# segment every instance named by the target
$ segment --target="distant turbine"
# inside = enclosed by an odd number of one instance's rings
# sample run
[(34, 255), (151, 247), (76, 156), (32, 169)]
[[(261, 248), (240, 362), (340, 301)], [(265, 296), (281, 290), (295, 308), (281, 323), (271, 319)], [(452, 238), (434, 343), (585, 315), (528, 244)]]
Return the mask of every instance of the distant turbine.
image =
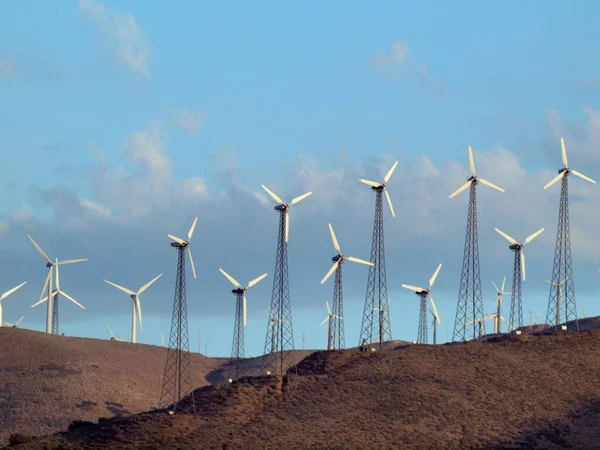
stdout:
[(337, 319), (341, 321), (344, 318), (335, 315), (332, 312), (327, 301), (325, 302), (328, 314), (326, 318), (321, 322), (320, 326), (323, 326), (327, 321), (328, 327), (327, 332), (328, 330), (327, 350), (335, 350), (334, 343), (334, 337), (332, 327), (332, 318), (333, 320)]
[(9, 327), (17, 328), (21, 321), (23, 320), (24, 316), (20, 317), (16, 323), (3, 322), (4, 326)]
[(136, 292), (134, 292), (128, 289), (110, 281), (104, 279), (103, 281), (113, 286), (129, 295), (132, 300), (132, 321), (131, 342), (136, 344), (136, 311), (139, 318), (140, 326), (140, 333), (142, 330), (142, 314), (141, 305), (139, 297), (143, 292), (157, 280), (162, 276), (162, 273), (144, 285)]
[[(19, 285), (7, 291), (0, 296), (0, 328), (2, 325), (2, 300), (3, 300), (16, 291), (20, 288), (25, 284), (28, 282), (24, 282)], [(20, 321), (16, 323), (18, 323), (21, 321), (19, 320)]]
[[(472, 149), (469, 145), (469, 163), (471, 175), (465, 184), (449, 195), (450, 200), (466, 189), (470, 187), (467, 225), (462, 269), (453, 337), (453, 341), (465, 341), (471, 338), (477, 338), (485, 334), (485, 325), (484, 320), (478, 321), (484, 316), (480, 273), (476, 187), (480, 183), (504, 193), (503, 189), (486, 180), (477, 177), (475, 168)], [(466, 325), (473, 324), (472, 330)]]
[(113, 331), (110, 325), (108, 325), (109, 332), (111, 336), (111, 340), (117, 341), (121, 341), (124, 342), (125, 340), (119, 337), (114, 335)]
[(497, 335), (501, 333), (501, 324), (500, 320), (501, 314), (501, 307), (502, 303), (503, 295), (512, 295), (512, 292), (504, 292), (506, 277), (504, 277), (500, 290), (492, 280), (492, 283), (497, 292), (497, 297), (495, 303), (496, 303), (497, 311), (495, 320), (494, 331)]
[[(568, 178), (571, 173), (591, 183), (596, 184), (594, 180), (569, 167), (565, 146), (563, 137), (561, 139), (562, 161), (563, 167), (558, 171), (558, 175), (545, 185), (543, 189), (546, 189), (562, 179), (556, 242), (552, 275), (552, 286), (556, 286), (561, 279), (567, 280), (564, 290), (565, 306), (565, 314), (564, 319), (565, 323), (574, 322), (575, 328), (579, 332), (572, 265), (569, 210), (568, 189)], [(557, 296), (556, 292), (551, 286), (549, 296), (546, 323), (554, 324), (557, 329), (560, 324), (561, 312), (555, 308), (560, 304), (560, 296)]]
[[(47, 262), (46, 265), (48, 272), (40, 297), (40, 301), (31, 307), (38, 305), (44, 301), (48, 301), (47, 306), (47, 310), (46, 333), (59, 334), (58, 311), (58, 292), (52, 288), (53, 279), (52, 275), (54, 266), (58, 270), (58, 264), (62, 265), (87, 261), (87, 258), (61, 261), (52, 262), (46, 254), (41, 248), (28, 233), (27, 236), (38, 251)], [(84, 308), (67, 295), (62, 292), (59, 293), (63, 295), (84, 309)], [(42, 301), (46, 288), (48, 288), (46, 298)], [(56, 277), (58, 283), (58, 274)], [(51, 299), (55, 296), (54, 300)]]

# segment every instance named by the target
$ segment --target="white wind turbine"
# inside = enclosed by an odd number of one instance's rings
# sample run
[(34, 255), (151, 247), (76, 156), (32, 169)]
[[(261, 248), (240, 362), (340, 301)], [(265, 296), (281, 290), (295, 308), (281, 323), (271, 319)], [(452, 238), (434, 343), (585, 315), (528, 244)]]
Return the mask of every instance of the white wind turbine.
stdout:
[(327, 321), (328, 325), (328, 342), (327, 346), (328, 350), (332, 350), (334, 349), (333, 342), (332, 327), (331, 322), (332, 318), (336, 318), (342, 320), (343, 320), (343, 318), (337, 315), (332, 314), (332, 312), (327, 301), (326, 302), (326, 306), (328, 313), (327, 317), (321, 322), (320, 326), (323, 326)]
[[(285, 323), (288, 321), (284, 320), (281, 320), (277, 319), (273, 312), (270, 305), (269, 307), (268, 305), (269, 316), (270, 314), (271, 319), (268, 326), (267, 333), (268, 334), (270, 330), (272, 330), (277, 324), (278, 321), (281, 325), (281, 323)], [(272, 332), (271, 337), (271, 353), (274, 353), (277, 347), (277, 344), (275, 340), (277, 337), (278, 333), (274, 332)]]
[[(196, 279), (196, 273), (194, 264), (190, 247), (190, 243), (197, 221), (197, 216), (193, 222), (193, 223), (188, 232), (188, 239), (185, 241), (181, 239), (170, 234), (167, 236), (182, 246), (188, 247), (187, 248), (194, 279)], [(173, 245), (175, 244), (170, 244)]]
[[(57, 257), (53, 263), (41, 248), (28, 233), (27, 236), (38, 251), (47, 262), (48, 274), (41, 292), (40, 299), (36, 304), (32, 305), (32, 307), (36, 306), (44, 301), (48, 301), (47, 310), (46, 333), (52, 333), (53, 315), (53, 297), (59, 294), (63, 295), (70, 300), (82, 308), (85, 309), (85, 308), (68, 295), (58, 289), (59, 278), (58, 275), (58, 266), (61, 265), (83, 262), (88, 260), (87, 258), (61, 261), (59, 261)], [(52, 286), (53, 280), (52, 276), (54, 267), (56, 267), (56, 283), (57, 287), (54, 291)], [(46, 297), (44, 297), (46, 288), (48, 289)]]
[(563, 284), (567, 281), (569, 277), (567, 277), (558, 283), (552, 282), (546, 279), (546, 283), (550, 284), (552, 286), (556, 287), (558, 291), (557, 300), (556, 299), (557, 304), (556, 306), (557, 310), (556, 314), (557, 314), (556, 320), (557, 324), (560, 323), (560, 305), (564, 293), (562, 289)]
[(392, 217), (395, 217), (395, 213), (392, 204), (391, 199), (386, 187), (387, 184), (398, 164), (398, 161), (396, 161), (387, 173), (384, 178), (383, 183), (377, 182), (372, 181), (364, 179), (358, 179), (363, 183), (368, 185), (375, 189), (381, 189), (384, 191), (390, 210)]
[[(492, 313), (494, 314), (489, 314), (481, 318), (479, 318), (474, 321), (470, 318), (467, 322), (467, 325), (471, 324), (474, 322), (478, 323), (480, 328), (480, 332), (481, 332), (482, 326), (484, 321), (493, 319), (497, 320), (497, 313)], [(505, 322), (508, 326), (511, 331), (513, 328), (512, 324), (507, 321), (503, 316), (500, 316), (500, 319)]]
[(247, 308), (246, 291), (255, 285), (267, 276), (267, 272), (258, 277), (250, 281), (246, 287), (244, 287), (236, 280), (221, 268), (219, 270), (236, 288), (235, 290), (232, 290), (232, 293), (243, 296), (243, 303), (242, 307), (243, 311), (243, 326), (246, 326)]
[(125, 340), (119, 337), (114, 335), (113, 331), (110, 325), (108, 325), (108, 328), (111, 336), (111, 340), (118, 341), (126, 342), (125, 341)]
[(7, 327), (10, 327), (17, 328), (21, 321), (23, 320), (24, 316), (23, 316), (15, 323), (3, 322), (3, 325)]
[(0, 296), (0, 328), (2, 325), (2, 300), (3, 300), (16, 291), (20, 288), (25, 284), (28, 282), (23, 282), (23, 283), (7, 291)]
[[(497, 228), (494, 228), (497, 232), (512, 244), (509, 248), (510, 249), (518, 253), (520, 257), (520, 261), (522, 277), (522, 280), (525, 281), (526, 277), (525, 262), (525, 258), (523, 248), (524, 246), (533, 240), (545, 230), (542, 228), (527, 237), (523, 243), (520, 243), (510, 236)], [(515, 258), (515, 267), (518, 262), (518, 258)]]
[(141, 287), (137, 292), (133, 292), (133, 291), (107, 280), (103, 279), (103, 281), (111, 285), (129, 295), (132, 300), (132, 323), (131, 342), (136, 344), (136, 311), (139, 318), (140, 326), (140, 333), (142, 330), (142, 316), (141, 303), (139, 297), (144, 291), (163, 275), (162, 273)]
[(500, 321), (501, 313), (501, 307), (502, 303), (503, 295), (511, 295), (513, 292), (504, 292), (506, 277), (504, 277), (500, 290), (493, 280), (492, 283), (497, 292), (497, 297), (495, 302), (497, 309), (495, 320), (494, 329), (495, 334), (501, 334), (501, 325)]
[(562, 162), (564, 167), (560, 169), (558, 175), (556, 176), (549, 182), (543, 187), (546, 189), (564, 177), (571, 173), (591, 183), (595, 184), (596, 182), (592, 179), (575, 170), (568, 167), (568, 161), (565, 148), (564, 139), (561, 137)]
[(451, 194), (449, 195), (450, 200), (463, 191), (467, 189), (474, 183), (479, 182), (487, 186), (497, 190), (501, 192), (505, 192), (503, 189), (484, 179), (477, 177), (475, 170), (472, 148), (473, 147), (469, 146), (469, 160), (471, 177), (468, 178), (467, 182)]
[[(426, 299), (429, 298), (433, 311), (433, 315), (437, 320), (438, 324), (440, 324), (439, 315), (436, 306), (432, 297), (430, 291), (435, 282), (440, 270), (441, 270), (442, 264), (440, 263), (430, 279), (429, 284), (427, 289), (415, 286), (404, 284), (400, 284), (404, 288), (413, 291), (420, 297), (421, 301), (420, 309), (421, 313), (419, 324), (423, 324), (425, 335), (427, 330), (427, 318), (421, 315), (426, 315)], [(434, 326), (434, 344), (436, 344), (437, 336), (437, 330)], [(419, 336), (424, 341), (421, 343), (426, 343), (426, 336)]]
[(312, 192), (308, 192), (302, 195), (295, 198), (289, 203), (284, 202), (281, 198), (274, 193), (268, 188), (265, 185), (261, 184), (261, 186), (278, 204), (274, 209), (281, 212), (285, 212), (285, 242), (288, 242), (289, 234), (289, 210), (290, 206), (296, 204), (302, 200), (306, 198), (312, 194)]

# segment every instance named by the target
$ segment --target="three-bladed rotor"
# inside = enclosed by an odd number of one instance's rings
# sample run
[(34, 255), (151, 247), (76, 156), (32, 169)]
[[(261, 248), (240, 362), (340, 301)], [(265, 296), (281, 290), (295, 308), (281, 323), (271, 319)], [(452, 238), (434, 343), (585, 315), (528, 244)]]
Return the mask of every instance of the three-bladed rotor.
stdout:
[(559, 180), (571, 173), (591, 183), (595, 184), (596, 182), (592, 179), (573, 169), (569, 168), (565, 145), (564, 140), (561, 136), (561, 143), (562, 159), (563, 167), (558, 170), (558, 175), (556, 176), (549, 182), (543, 188), (546, 189), (557, 182)]
[(511, 246), (509, 246), (509, 249), (517, 251), (520, 251), (521, 262), (522, 276), (522, 280), (525, 281), (526, 277), (525, 261), (525, 257), (523, 247), (534, 239), (544, 231), (544, 228), (539, 229), (539, 230), (527, 237), (523, 243), (519, 243), (513, 238), (497, 228), (494, 228), (498, 233), (511, 243)]
[(172, 243), (171, 242), (171, 246), (176, 247), (187, 247), (188, 254), (190, 259), (190, 262), (194, 278), (196, 280), (196, 273), (191, 251), (190, 247), (190, 243), (198, 218), (196, 217), (193, 222), (193, 223), (188, 232), (188, 239), (186, 240), (181, 239), (170, 234), (167, 236), (176, 242)]
[(479, 182), (487, 186), (497, 190), (501, 192), (505, 192), (503, 189), (492, 183), (484, 179), (480, 178), (476, 175), (473, 154), (471, 146), (469, 146), (469, 161), (470, 171), (471, 175), (466, 182), (449, 196), (450, 199), (454, 198), (457, 195), (468, 188), (473, 184)]
[(502, 282), (501, 289), (498, 288), (494, 281), (492, 281), (492, 283), (495, 288), (497, 292), (497, 296), (496, 301), (495, 303), (497, 307), (502, 305), (502, 301), (503, 295), (510, 295), (513, 293), (511, 292), (504, 292), (506, 277), (504, 277)]
[(237, 295), (243, 295), (243, 325), (246, 326), (247, 308), (247, 304), (246, 293), (247, 289), (251, 288), (267, 276), (267, 272), (254, 279), (250, 281), (246, 287), (244, 287), (236, 280), (230, 275), (221, 268), (218, 270), (237, 288), (231, 292)]
[(333, 318), (337, 318), (341, 320), (343, 320), (343, 318), (337, 315), (332, 314), (332, 312), (327, 301), (325, 302), (328, 314), (328, 315), (320, 324), (320, 326), (322, 326)]
[(287, 244), (289, 237), (289, 210), (290, 206), (298, 203), (312, 194), (312, 191), (304, 194), (300, 196), (293, 198), (291, 202), (287, 203), (285, 202), (278, 196), (268, 188), (265, 185), (261, 184), (261, 187), (279, 204), (273, 208), (280, 212), (284, 211), (285, 215), (285, 241)]
[(350, 256), (345, 256), (343, 255), (337, 239), (331, 224), (329, 224), (329, 228), (334, 248), (339, 253), (331, 259), (334, 263), (330, 269), (326, 274), (321, 281), (321, 284), (324, 284), (325, 282), (343, 262), (345, 260), (346, 260), (366, 265), (373, 266), (374, 264), (370, 262), (357, 258)]
[(441, 270), (442, 264), (440, 263), (430, 279), (428, 288), (426, 289), (420, 287), (404, 284), (401, 285), (402, 287), (415, 292), (419, 296), (428, 296), (433, 310), (434, 312), (434, 316), (437, 320), (439, 325), (440, 321), (439, 316), (436, 306), (432, 297), (430, 291), (435, 282), (440, 270)]
[(393, 207), (390, 196), (387, 190), (386, 186), (398, 164), (398, 161), (396, 161), (386, 174), (383, 183), (376, 182), (360, 178), (359, 181), (370, 186), (374, 190), (378, 191), (382, 191), (385, 193), (392, 217), (395, 217), (395, 213)]

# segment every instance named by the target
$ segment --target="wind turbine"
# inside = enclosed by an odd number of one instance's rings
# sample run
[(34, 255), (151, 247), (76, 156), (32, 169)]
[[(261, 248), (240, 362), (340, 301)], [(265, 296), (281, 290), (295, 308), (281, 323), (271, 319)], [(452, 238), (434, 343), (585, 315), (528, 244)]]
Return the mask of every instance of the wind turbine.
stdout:
[(433, 328), (433, 344), (436, 345), (437, 343), (437, 324), (441, 324), (440, 319), (440, 317), (447, 316), (447, 314), (437, 314), (437, 311), (435, 311), (431, 309), (429, 309), (429, 310), (433, 317), (433, 319), (431, 323), (430, 328)]
[(137, 335), (136, 330), (136, 311), (139, 318), (140, 326), (140, 332), (142, 332), (142, 316), (141, 303), (139, 297), (144, 291), (163, 275), (162, 273), (141, 287), (136, 293), (131, 290), (110, 281), (103, 279), (103, 281), (111, 285), (125, 293), (129, 295), (132, 300), (132, 323), (131, 342), (136, 344), (136, 339)]
[(24, 282), (19, 285), (7, 291), (0, 296), (0, 328), (2, 325), (2, 300), (3, 300), (16, 291), (20, 288), (25, 284), (28, 282)]
[[(15, 323), (3, 322), (3, 325), (7, 327), (10, 327), (17, 328), (21, 321), (23, 320), (24, 316), (23, 316)], [(2, 323), (1, 321), (0, 323)]]
[(111, 340), (118, 341), (126, 342), (125, 341), (125, 340), (119, 337), (114, 335), (113, 331), (110, 325), (108, 325), (108, 328), (111, 336)]
[(323, 326), (328, 321), (328, 339), (327, 350), (335, 350), (334, 344), (334, 340), (335, 336), (333, 334), (332, 319), (336, 319), (343, 320), (343, 317), (336, 316), (331, 310), (327, 301), (325, 302), (328, 313), (328, 316), (321, 322), (320, 326)]
[[(497, 320), (497, 313), (492, 313), (494, 314), (489, 314), (475, 320), (476, 321), (469, 320), (466, 324), (478, 323), (480, 328), (480, 333), (483, 333), (484, 327), (483, 322), (487, 320), (493, 319)], [(506, 320), (503, 316), (500, 316), (500, 319), (506, 323), (512, 331), (513, 327), (511, 323)]]
[(374, 225), (373, 229), (371, 255), (370, 262), (374, 264), (369, 268), (367, 287), (359, 343), (360, 347), (375, 342), (379, 342), (380, 350), (387, 335), (391, 340), (391, 327), (389, 311), (387, 310), (388, 300), (384, 245), (383, 194), (384, 192), (393, 218), (395, 214), (387, 188), (387, 184), (398, 164), (397, 160), (384, 177), (383, 182), (376, 182), (360, 178), (359, 181), (369, 186), (376, 193)]
[(267, 272), (252, 280), (244, 287), (230, 275), (221, 268), (218, 270), (236, 287), (231, 292), (236, 295), (236, 310), (234, 324), (234, 331), (232, 349), (232, 358), (233, 362), (230, 366), (228, 379), (237, 379), (244, 375), (243, 360), (245, 356), (244, 341), (244, 328), (247, 322), (247, 306), (246, 291), (255, 285), (267, 276)]
[(194, 279), (196, 279), (196, 273), (191, 251), (190, 244), (191, 239), (193, 235), (196, 226), (197, 220), (197, 216), (193, 222), (193, 223), (188, 232), (188, 239), (184, 240), (168, 233), (168, 237), (172, 239), (176, 243), (171, 243), (171, 247), (176, 247), (180, 249), (187, 248)]
[(509, 249), (514, 251), (513, 280), (512, 291), (512, 299), (511, 304), (510, 321), (517, 330), (523, 326), (522, 301), (522, 281), (526, 280), (525, 257), (523, 247), (533, 240), (543, 232), (544, 228), (540, 229), (526, 238), (523, 243), (520, 243), (510, 236), (497, 228), (493, 228), (510, 243)]
[[(465, 184), (449, 195), (450, 200), (466, 189), (470, 187), (468, 214), (463, 261), (453, 336), (453, 341), (464, 341), (470, 338), (476, 338), (485, 333), (485, 324), (481, 321), (479, 331), (474, 323), (476, 319), (483, 317), (484, 313), (481, 287), (478, 232), (476, 190), (478, 182), (504, 193), (504, 190), (490, 182), (476, 176), (472, 149), (469, 145), (469, 163), (471, 175)], [(468, 317), (473, 325), (472, 329), (467, 329), (467, 321)]]
[[(55, 266), (57, 272), (56, 279), (56, 283), (58, 283), (58, 265), (63, 265), (87, 261), (89, 260), (86, 258), (60, 261), (56, 258), (54, 263), (50, 259), (29, 234), (27, 236), (38, 251), (46, 261), (46, 266), (48, 269), (48, 273), (40, 297), (40, 301), (32, 306), (32, 307), (36, 306), (44, 301), (48, 302), (47, 307), (46, 333), (50, 333), (59, 334), (58, 324), (58, 294), (60, 293), (84, 309), (81, 305), (73, 300), (70, 296), (58, 291), (58, 288), (53, 291), (52, 282), (53, 284), (53, 270)], [(47, 287), (47, 294), (44, 300), (43, 300), (45, 293)]]
[(564, 296), (564, 292), (562, 288), (566, 281), (567, 281), (568, 277), (557, 283), (552, 281), (546, 280), (546, 282), (552, 286), (557, 288), (556, 305), (555, 304), (556, 310), (556, 326), (560, 325), (560, 303)]
[(501, 307), (502, 303), (503, 295), (509, 295), (513, 292), (504, 292), (506, 277), (504, 277), (500, 290), (493, 280), (492, 283), (497, 292), (497, 297), (495, 303), (496, 303), (497, 311), (495, 321), (494, 331), (497, 335), (501, 333), (501, 325), (500, 321), (501, 313)]
[[(427, 344), (428, 339), (427, 332), (427, 298), (428, 296), (434, 313), (433, 314), (434, 318), (437, 318), (438, 324), (440, 323), (439, 316), (433, 299), (430, 293), (430, 291), (443, 265), (440, 263), (430, 279), (429, 284), (427, 289), (415, 286), (404, 284), (400, 285), (404, 288), (416, 292), (414, 293), (420, 297), (420, 304), (419, 327), (417, 343), (422, 344)], [(434, 328), (434, 343), (435, 345), (437, 331)]]
[[(343, 255), (339, 244), (331, 224), (329, 224), (329, 228), (334, 248), (339, 253), (331, 259), (334, 263), (330, 269), (326, 274), (321, 281), (321, 285), (335, 272), (335, 279), (333, 301), (333, 322), (330, 319), (329, 326), (333, 331), (333, 341), (329, 342), (328, 346), (332, 346), (331, 349), (341, 349), (345, 348), (345, 341), (344, 326), (342, 321), (343, 317), (342, 273), (342, 265), (345, 260), (371, 266), (373, 266), (373, 263), (350, 256)], [(327, 308), (329, 309), (328, 303)]]
[[(308, 192), (292, 199), (289, 203), (285, 202), (277, 195), (264, 185), (260, 185), (277, 204), (274, 208), (279, 214), (279, 221), (277, 245), (271, 303), (271, 313), (276, 316), (280, 326), (269, 328), (265, 339), (265, 356), (273, 346), (275, 341), (275, 348), (279, 355), (264, 358), (261, 369), (261, 373), (268, 371), (282, 376), (287, 368), (286, 366), (291, 359), (290, 353), (295, 347), (294, 343), (289, 286), (288, 267), (289, 214), (290, 207), (310, 196), (313, 192)], [(276, 337), (270, 336), (268, 332), (277, 332)]]
[[(56, 287), (50, 296), (54, 298), (54, 304), (52, 308), (49, 308), (52, 315), (52, 332), (57, 335), (59, 331), (58, 310), (58, 296), (62, 295), (81, 308), (85, 310), (85, 307), (79, 303), (67, 293), (60, 289), (59, 265), (84, 261), (88, 259), (81, 260), (59, 261), (57, 257), (53, 265), (55, 268), (55, 281)], [(36, 303), (31, 306), (32, 308), (44, 302), (49, 301), (50, 294), (48, 298), (43, 297)], [(51, 282), (50, 277), (52, 268), (51, 267), (46, 281), (50, 290)], [(45, 283), (42, 293), (46, 286)]]
[[(552, 275), (552, 283), (558, 284), (561, 279), (567, 280), (564, 290), (565, 304), (565, 323), (575, 322), (575, 330), (579, 330), (577, 319), (577, 314), (572, 264), (568, 191), (568, 179), (570, 173), (591, 183), (596, 184), (594, 180), (569, 167), (565, 146), (563, 137), (561, 140), (561, 146), (563, 167), (559, 169), (558, 174), (548, 183), (544, 186), (545, 190), (562, 178), (557, 234)], [(557, 329), (560, 321), (560, 311), (554, 308), (560, 304), (560, 299), (555, 297), (555, 291), (551, 286), (550, 290), (546, 322), (550, 325), (553, 321)]]

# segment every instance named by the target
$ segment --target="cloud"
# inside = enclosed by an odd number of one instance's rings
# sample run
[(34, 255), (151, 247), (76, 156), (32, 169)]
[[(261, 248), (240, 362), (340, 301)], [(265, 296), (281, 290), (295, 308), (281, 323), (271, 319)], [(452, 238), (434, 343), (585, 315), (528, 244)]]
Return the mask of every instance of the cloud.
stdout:
[[(304, 154), (273, 170), (277, 177), (253, 179), (234, 155), (222, 151), (213, 157), (213, 167), (192, 177), (178, 178), (168, 154), (168, 138), (160, 121), (152, 121), (144, 128), (123, 137), (120, 159), (101, 157), (89, 174), (91, 190), (82, 195), (67, 186), (30, 187), (31, 197), (26, 208), (0, 215), (3, 253), (12, 257), (4, 273), (6, 279), (21, 279), (26, 271), (31, 298), (38, 295), (43, 279), (42, 259), (24, 236), (29, 232), (51, 257), (68, 258), (88, 257), (90, 262), (60, 271), (69, 293), (86, 306), (86, 312), (66, 306), (61, 312), (66, 323), (80, 317), (116, 316), (129, 314), (121, 298), (100, 282), (103, 277), (128, 286), (141, 285), (159, 273), (166, 273), (144, 298), (144, 323), (154, 317), (168, 327), (171, 314), (176, 257), (166, 233), (184, 237), (196, 215), (199, 221), (191, 244), (199, 279), (193, 280), (188, 270), (188, 304), (190, 321), (219, 325), (228, 341), (232, 311), (229, 283), (217, 272), (220, 266), (239, 280), (249, 280), (267, 271), (269, 277), (249, 293), (248, 343), (263, 339), (267, 307), (270, 300), (278, 218), (272, 201), (260, 188), (261, 181), (286, 201), (310, 190), (314, 194), (290, 209), (289, 274), (294, 317), (313, 315), (332, 294), (332, 284), (319, 285), (334, 255), (327, 224), (332, 223), (344, 253), (360, 258), (369, 259), (374, 207), (374, 193), (356, 178), (381, 179), (396, 159), (388, 154), (352, 162), (342, 158), (333, 168), (315, 156)], [(404, 153), (388, 187), (398, 217), (391, 218), (384, 203), (387, 276), (392, 307), (393, 337), (408, 339), (417, 322), (418, 306), (411, 294), (401, 289), (400, 283), (425, 284), (439, 262), (444, 264), (435, 286), (437, 307), (453, 322), (462, 261), (467, 207), (466, 191), (450, 201), (447, 196), (469, 177), (467, 147), (455, 151), (446, 161), (435, 163), (425, 155)], [(522, 164), (522, 156), (500, 146), (488, 149), (473, 148), (477, 174), (507, 190), (502, 194), (483, 185), (478, 186), (478, 212), (482, 284), (486, 309), (491, 308), (494, 296), (491, 280), (498, 282), (506, 275), (510, 286), (513, 256), (506, 241), (493, 230), (497, 227), (519, 240), (544, 226), (546, 231), (526, 247), (528, 280), (524, 296), (526, 307), (545, 312), (548, 290), (544, 280), (551, 276), (559, 198), (558, 186), (543, 191), (543, 186), (556, 172), (552, 166), (529, 170)], [(599, 187), (573, 178), (570, 184), (573, 259), (578, 295), (595, 295), (600, 244)], [(344, 273), (344, 309), (349, 321), (361, 319), (368, 269), (348, 263)], [(553, 127), (580, 129), (582, 143), (595, 140), (599, 127), (596, 110), (585, 109), (586, 123), (580, 126), (564, 124), (557, 113), (551, 113)], [(574, 167), (586, 160), (585, 171), (590, 176), (598, 175), (600, 164), (593, 147), (577, 147), (573, 139), (571, 159)], [(347, 329), (348, 343), (358, 339), (358, 330)], [(36, 313), (41, 322), (44, 312)]]
[(376, 52), (372, 59), (374, 63), (384, 74), (392, 79), (416, 77), (427, 84), (430, 88), (440, 94), (446, 95), (448, 91), (440, 85), (436, 77), (430, 73), (425, 63), (413, 59), (410, 54), (410, 47), (408, 43), (401, 41), (394, 41), (385, 52)]
[(17, 70), (15, 65), (13, 62), (6, 59), (0, 58), (0, 78), (11, 79), (15, 78), (17, 75)]
[(166, 108), (170, 112), (175, 125), (191, 134), (195, 134), (202, 126), (205, 120), (209, 117), (207, 113), (201, 112), (192, 112), (185, 109), (178, 110), (171, 108)]
[(126, 13), (112, 12), (108, 12), (101, 3), (91, 0), (79, 0), (80, 10), (98, 26), (103, 33), (108, 47), (114, 55), (128, 66), (134, 71), (145, 76), (151, 76), (147, 66), (150, 55), (150, 49), (148, 37), (143, 30), (139, 28), (133, 15)]

